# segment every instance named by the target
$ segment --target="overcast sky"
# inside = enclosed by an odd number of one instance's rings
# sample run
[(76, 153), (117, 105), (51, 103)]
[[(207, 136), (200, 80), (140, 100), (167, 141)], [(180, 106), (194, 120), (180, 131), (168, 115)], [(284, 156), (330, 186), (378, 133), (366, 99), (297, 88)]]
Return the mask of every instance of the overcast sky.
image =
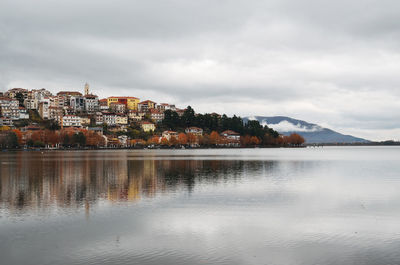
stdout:
[(176, 103), (179, 108), (190, 104), (197, 112), (217, 112), (244, 116), (263, 115), (284, 115), (322, 125), (339, 131), (374, 140), (400, 139), (400, 0), (338, 0), (334, 1), (314, 0), (195, 0), (111, 0), (71, 0), (65, 1), (43, 0), (0, 0), (0, 92), (14, 87), (35, 88), (46, 88), (53, 92), (60, 90), (83, 90), (84, 83), (89, 82), (92, 92), (102, 97), (114, 95), (127, 95), (161, 102)]

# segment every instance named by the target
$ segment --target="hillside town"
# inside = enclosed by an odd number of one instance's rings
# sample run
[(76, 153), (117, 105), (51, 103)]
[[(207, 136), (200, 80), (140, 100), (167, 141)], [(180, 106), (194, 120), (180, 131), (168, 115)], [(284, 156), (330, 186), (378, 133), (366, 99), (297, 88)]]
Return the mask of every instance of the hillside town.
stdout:
[(240, 117), (229, 117), (215, 113), (205, 114), (198, 114), (189, 106), (184, 109), (178, 108), (173, 104), (165, 103), (157, 103), (148, 99), (141, 101), (138, 97), (126, 96), (112, 96), (101, 99), (90, 90), (90, 86), (86, 82), (82, 93), (78, 91), (59, 91), (56, 95), (45, 89), (35, 89), (13, 88), (0, 93), (0, 148), (46, 148), (50, 149), (69, 148), (90, 148), (171, 147), (198, 147), (202, 146), (221, 147), (238, 147), (284, 145), (299, 146), (305, 142), (299, 135), (282, 136), (266, 126), (262, 126), (256, 121), (252, 121), (245, 124)]

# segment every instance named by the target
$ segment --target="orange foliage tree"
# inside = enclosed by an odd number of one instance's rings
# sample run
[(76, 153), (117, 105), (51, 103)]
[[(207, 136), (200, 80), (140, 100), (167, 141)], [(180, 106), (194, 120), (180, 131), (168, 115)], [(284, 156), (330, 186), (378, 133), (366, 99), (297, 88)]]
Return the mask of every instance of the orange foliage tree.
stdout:
[(256, 146), (254, 145), (259, 145), (261, 141), (260, 140), (258, 137), (254, 136), (253, 135), (250, 139), (250, 144)]
[(172, 136), (171, 135), (169, 142), (170, 146), (174, 146), (178, 145), (178, 139), (176, 137)]
[(105, 143), (104, 139), (102, 136), (95, 132), (91, 131), (88, 131), (84, 132), (86, 139), (86, 144), (87, 146), (96, 147), (103, 146)]
[(302, 145), (305, 141), (305, 140), (301, 135), (294, 133), (292, 134), (288, 137), (288, 141), (291, 145), (298, 146)]
[(186, 134), (182, 133), (181, 132), (178, 136), (178, 141), (180, 145), (186, 145), (188, 141)]
[(247, 147), (251, 145), (251, 137), (250, 135), (246, 135), (240, 138), (241, 146), (243, 147)]
[(212, 145), (216, 145), (220, 143), (220, 134), (219, 136), (218, 132), (214, 131), (212, 131), (209, 137), (210, 144)]
[(187, 142), (191, 145), (193, 145), (197, 143), (198, 141), (197, 136), (191, 133), (189, 133), (185, 136), (187, 136)]
[(167, 138), (163, 137), (162, 136), (161, 143), (163, 145), (169, 145), (169, 142)]
[(17, 137), (18, 145), (22, 145), (22, 137), (23, 139), (21, 131), (17, 129), (13, 129), (15, 130), (12, 130), (15, 134)]

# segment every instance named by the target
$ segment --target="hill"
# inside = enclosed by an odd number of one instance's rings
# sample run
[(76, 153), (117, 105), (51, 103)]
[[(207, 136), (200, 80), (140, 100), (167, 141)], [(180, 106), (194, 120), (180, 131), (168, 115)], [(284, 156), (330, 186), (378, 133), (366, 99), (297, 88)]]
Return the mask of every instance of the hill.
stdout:
[(371, 141), (361, 138), (355, 137), (351, 135), (345, 135), (330, 129), (322, 127), (316, 124), (306, 122), (306, 121), (294, 119), (289, 117), (281, 116), (274, 116), (270, 117), (260, 116), (253, 116), (251, 117), (245, 117), (242, 119), (246, 122), (249, 120), (257, 120), (263, 125), (267, 125), (280, 133), (286, 135), (290, 135), (291, 133), (295, 133), (299, 134), (304, 137), (307, 143), (366, 143)]

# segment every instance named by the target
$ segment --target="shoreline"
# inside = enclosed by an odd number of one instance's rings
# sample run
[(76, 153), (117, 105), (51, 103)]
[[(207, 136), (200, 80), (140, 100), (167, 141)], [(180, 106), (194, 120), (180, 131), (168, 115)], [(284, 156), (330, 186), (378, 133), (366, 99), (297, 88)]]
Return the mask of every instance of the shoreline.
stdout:
[(141, 147), (117, 147), (113, 148), (109, 147), (101, 148), (24, 148), (4, 149), (0, 149), (0, 152), (15, 152), (20, 151), (24, 152), (51, 151), (87, 151), (110, 150), (197, 150), (220, 149), (269, 149), (292, 148), (310, 148), (337, 147), (346, 147), (350, 146), (357, 147), (383, 146), (400, 146), (400, 143), (392, 144), (381, 144), (377, 143), (375, 144), (316, 144), (312, 144), (300, 146), (267, 146), (245, 147), (191, 147), (186, 147), (182, 148), (176, 147), (161, 147), (157, 148)]

